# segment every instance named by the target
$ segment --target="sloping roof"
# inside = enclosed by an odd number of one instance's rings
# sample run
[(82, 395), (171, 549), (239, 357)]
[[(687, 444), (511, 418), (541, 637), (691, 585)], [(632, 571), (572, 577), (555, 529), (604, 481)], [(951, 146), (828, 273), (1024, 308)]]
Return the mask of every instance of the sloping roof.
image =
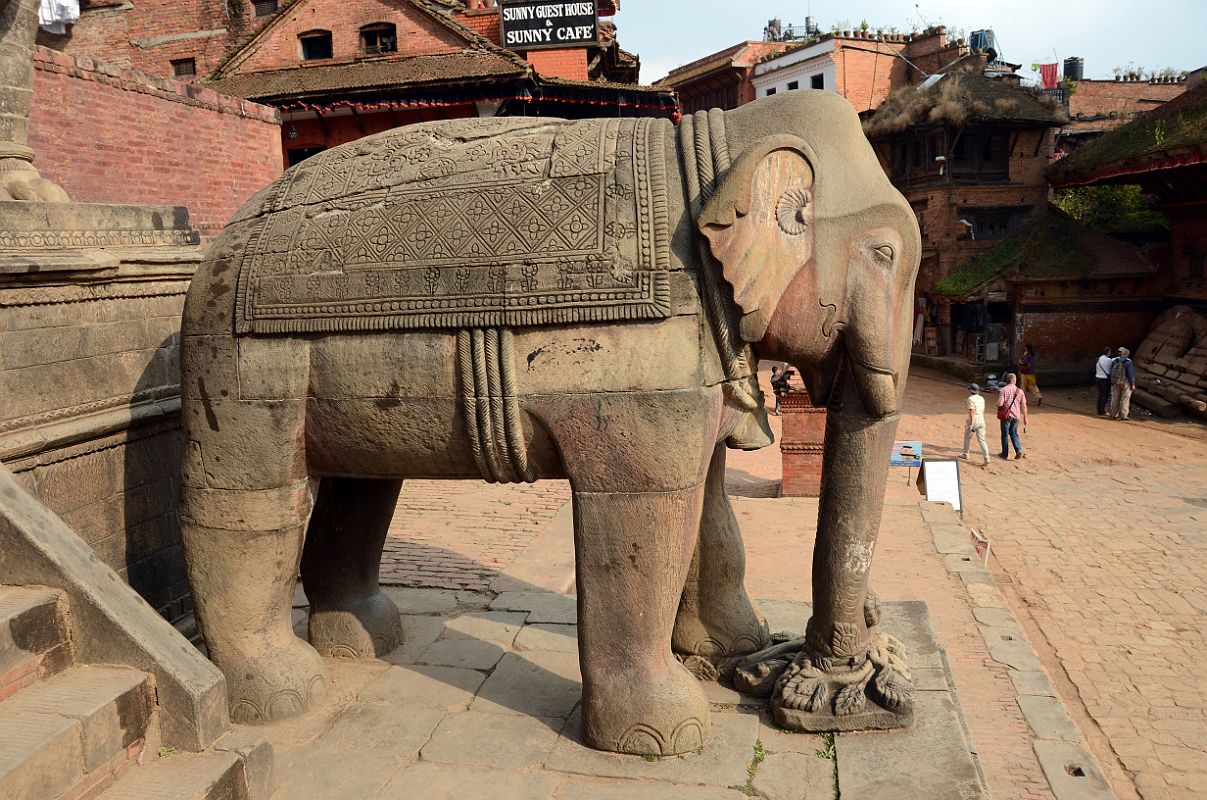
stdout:
[(750, 40), (742, 42), (672, 70), (669, 74), (655, 82), (655, 85), (678, 87), (709, 74), (723, 69), (754, 66), (768, 56), (777, 54), (791, 46), (787, 43)]
[(992, 249), (937, 282), (930, 290), (931, 296), (945, 296), (959, 300), (970, 299), (982, 293), (993, 281), (1002, 278), (1014, 283), (1150, 275), (1156, 267), (1131, 245), (1088, 228), (1051, 205), (1043, 214), (1027, 223)]
[[(393, 0), (411, 8), (464, 41), (467, 51), (485, 51), (505, 60), (526, 71), (528, 67), (526, 60), (515, 53), (499, 46), (456, 20), (455, 16), (438, 10), (429, 4), (428, 0)], [(234, 71), (264, 42), (280, 27), (300, 13), (312, 0), (295, 0), (235, 51), (209, 77), (216, 82), (232, 76)]]
[(369, 60), (350, 63), (288, 68), (263, 72), (237, 73), (206, 84), (221, 93), (258, 101), (324, 94), (338, 91), (363, 90), (404, 85), (411, 87), (438, 84), (477, 82), (487, 79), (504, 79), (528, 75), (527, 69), (492, 52), (469, 51), (461, 53), (394, 59)]
[(1023, 124), (1037, 126), (1055, 126), (1067, 120), (1055, 103), (1034, 93), (974, 72), (958, 71), (933, 77), (917, 87), (906, 87), (891, 94), (864, 124), (864, 131), (870, 137), (900, 132), (913, 127), (924, 127), (937, 124), (962, 125), (966, 123), (980, 123)]
[(1108, 177), (1146, 172), (1158, 167), (1197, 163), (1207, 160), (1207, 78), (1197, 85), (1152, 111), (1148, 111), (1080, 148), (1071, 155), (1055, 163), (1048, 172), (1055, 185), (1077, 185)]

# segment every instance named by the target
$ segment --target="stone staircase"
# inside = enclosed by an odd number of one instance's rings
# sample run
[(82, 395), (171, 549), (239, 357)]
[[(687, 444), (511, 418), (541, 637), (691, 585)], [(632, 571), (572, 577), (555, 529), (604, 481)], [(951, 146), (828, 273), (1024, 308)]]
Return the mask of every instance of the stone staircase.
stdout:
[(7, 800), (164, 800), (259, 800), (271, 794), (271, 748), (260, 734), (235, 728), (202, 753), (180, 753), (160, 746), (160, 716), (154, 676), (135, 668), (77, 663), (68, 598), (62, 591), (38, 586), (0, 586), (0, 798)]

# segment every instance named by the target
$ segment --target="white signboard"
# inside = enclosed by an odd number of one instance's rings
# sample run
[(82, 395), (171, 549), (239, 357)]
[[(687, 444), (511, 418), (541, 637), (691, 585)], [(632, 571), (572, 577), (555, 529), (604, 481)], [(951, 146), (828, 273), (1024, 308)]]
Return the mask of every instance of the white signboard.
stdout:
[(929, 501), (950, 503), (956, 511), (962, 512), (962, 501), (958, 461), (953, 459), (923, 459), (922, 465), (917, 482), (918, 489)]

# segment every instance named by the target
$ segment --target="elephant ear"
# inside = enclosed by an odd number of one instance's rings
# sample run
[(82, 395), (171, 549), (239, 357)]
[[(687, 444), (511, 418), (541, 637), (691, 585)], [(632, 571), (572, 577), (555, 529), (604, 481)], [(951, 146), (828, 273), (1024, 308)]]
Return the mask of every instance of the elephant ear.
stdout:
[(789, 283), (813, 255), (814, 175), (812, 150), (801, 138), (789, 135), (776, 135), (756, 142), (735, 162), (699, 215), (697, 226), (710, 245), (711, 251), (721, 266), (723, 275), (733, 288), (734, 299), (742, 314), (740, 332), (744, 341), (757, 342), (763, 338), (775, 310)]

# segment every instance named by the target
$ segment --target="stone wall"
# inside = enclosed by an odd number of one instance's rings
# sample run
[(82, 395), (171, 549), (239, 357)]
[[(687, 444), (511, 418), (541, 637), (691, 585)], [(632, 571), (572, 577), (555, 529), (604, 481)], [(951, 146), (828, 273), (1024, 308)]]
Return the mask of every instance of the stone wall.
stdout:
[(273, 179), (283, 170), (279, 115), (275, 109), (217, 94), (213, 91), (39, 48), (35, 54), (34, 95), (29, 139), (42, 174), (60, 184), (76, 202), (184, 205), (191, 211), (194, 226), (204, 235), (216, 235), (245, 200)]
[(166, 618), (178, 619), (190, 611), (179, 534), (177, 500), (182, 441), (179, 416), (179, 327), (184, 295), (202, 253), (185, 209), (0, 202), (0, 417), (0, 459), (25, 486), (62, 519)]

